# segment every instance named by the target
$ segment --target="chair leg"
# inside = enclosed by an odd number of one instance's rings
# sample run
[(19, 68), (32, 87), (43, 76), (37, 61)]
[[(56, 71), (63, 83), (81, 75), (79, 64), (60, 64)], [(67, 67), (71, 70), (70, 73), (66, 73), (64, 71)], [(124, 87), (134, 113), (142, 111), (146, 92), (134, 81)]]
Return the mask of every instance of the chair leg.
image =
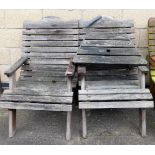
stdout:
[(82, 134), (83, 138), (86, 138), (87, 136), (87, 132), (86, 119), (86, 110), (84, 109), (82, 109)]
[(66, 140), (70, 140), (71, 138), (71, 122), (72, 112), (67, 112), (67, 121), (66, 134)]
[(140, 128), (142, 137), (145, 137), (146, 135), (146, 109), (139, 109), (139, 117), (140, 121), (139, 125), (140, 123)]
[(16, 129), (16, 109), (8, 109), (9, 111), (9, 137), (13, 137), (15, 133)]

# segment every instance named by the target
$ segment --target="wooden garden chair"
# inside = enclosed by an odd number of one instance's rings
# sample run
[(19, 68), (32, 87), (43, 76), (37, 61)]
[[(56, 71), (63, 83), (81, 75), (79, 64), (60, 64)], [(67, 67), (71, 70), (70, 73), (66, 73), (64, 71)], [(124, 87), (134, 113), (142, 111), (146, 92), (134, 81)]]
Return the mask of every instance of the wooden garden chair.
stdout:
[[(70, 61), (70, 60), (76, 52), (78, 48), (78, 21), (61, 21), (60, 19), (53, 17), (46, 17), (39, 21), (35, 22), (28, 21), (24, 22), (23, 38), (22, 57), (4, 73), (9, 77), (9, 90), (6, 90), (0, 99), (0, 107), (9, 109), (9, 137), (12, 137), (14, 135), (16, 128), (16, 109), (40, 110), (51, 111), (65, 111), (67, 114), (67, 119), (66, 138), (68, 141), (71, 137), (71, 117), (73, 97), (73, 91), (72, 93), (73, 83), (72, 78), (74, 75), (74, 67)], [(18, 68), (21, 68), (20, 77), (16, 84), (16, 72)]]
[(148, 24), (148, 54), (149, 66), (150, 72), (149, 76), (150, 74), (149, 80), (150, 78), (150, 89), (154, 97), (155, 97), (155, 17), (151, 17), (150, 19), (149, 17)]
[(111, 18), (103, 17), (88, 28), (84, 27), (83, 23), (79, 24), (81, 29), (79, 31), (81, 36), (85, 35), (85, 39), (83, 40), (76, 56), (74, 57), (73, 62), (77, 67), (79, 82), (80, 87), (81, 85), (81, 90), (79, 90), (79, 109), (82, 109), (82, 125), (83, 137), (87, 137), (86, 114), (86, 109), (96, 109), (119, 108), (135, 108), (139, 109), (140, 119), (140, 125), (142, 137), (146, 135), (146, 108), (153, 108), (154, 106), (151, 94), (149, 90), (145, 88), (145, 75), (148, 71), (146, 66), (147, 62), (135, 47), (134, 40), (135, 42), (134, 33), (134, 25), (132, 20), (118, 20)]

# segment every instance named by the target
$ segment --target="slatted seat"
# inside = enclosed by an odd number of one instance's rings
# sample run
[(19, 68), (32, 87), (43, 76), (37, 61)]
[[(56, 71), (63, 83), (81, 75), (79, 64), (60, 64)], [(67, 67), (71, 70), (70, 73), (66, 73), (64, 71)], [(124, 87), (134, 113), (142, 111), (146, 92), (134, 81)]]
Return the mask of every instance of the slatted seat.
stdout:
[[(9, 109), (9, 136), (12, 137), (15, 131), (16, 118), (16, 109), (42, 110), (51, 111), (67, 111), (67, 120), (66, 139), (69, 140), (71, 136), (71, 115), (73, 98), (73, 94), (72, 90), (75, 86), (76, 82), (76, 78), (72, 81), (74, 74), (74, 67), (72, 67), (71, 60), (77, 51), (78, 47), (78, 21), (63, 21), (58, 18), (52, 17), (46, 17), (39, 21), (35, 22), (28, 21), (24, 22), (23, 38), (22, 51), (22, 58), (17, 61), (5, 74), (10, 78), (10, 90), (4, 92), (4, 93), (0, 99), (0, 107)], [(15, 88), (15, 72), (20, 66), (21, 68), (20, 76), (17, 82)]]
[(135, 47), (134, 29), (134, 25), (132, 20), (119, 20), (111, 18), (103, 17), (86, 29), (82, 21), (80, 24), (80, 32), (81, 38), (86, 38), (81, 41), (81, 46), (73, 60), (77, 67), (79, 78), (79, 85), (81, 86), (81, 90), (79, 90), (79, 109), (82, 109), (82, 117), (83, 133), (83, 137), (87, 137), (86, 116), (85, 109), (93, 109), (116, 108), (136, 108), (140, 109), (140, 122), (142, 130), (142, 136), (146, 136), (146, 117), (145, 108), (152, 108), (154, 105), (152, 100), (152, 96), (149, 90), (145, 88), (145, 74), (147, 71), (147, 67), (146, 69), (147, 62)]

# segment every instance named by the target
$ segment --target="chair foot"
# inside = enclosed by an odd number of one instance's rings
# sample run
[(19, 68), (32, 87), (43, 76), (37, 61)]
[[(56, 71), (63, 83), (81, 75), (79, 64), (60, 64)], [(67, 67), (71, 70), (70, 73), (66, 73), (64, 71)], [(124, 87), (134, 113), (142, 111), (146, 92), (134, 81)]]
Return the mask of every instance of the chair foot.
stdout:
[(16, 109), (8, 109), (9, 113), (9, 136), (10, 138), (14, 136), (16, 131)]
[(71, 138), (71, 120), (72, 112), (67, 112), (67, 121), (66, 134), (66, 140), (70, 140)]
[(86, 110), (84, 109), (82, 109), (82, 136), (83, 138), (87, 138), (87, 132), (86, 119)]
[(141, 136), (144, 137), (146, 136), (146, 109), (139, 109), (139, 113), (140, 123), (139, 122), (140, 126)]

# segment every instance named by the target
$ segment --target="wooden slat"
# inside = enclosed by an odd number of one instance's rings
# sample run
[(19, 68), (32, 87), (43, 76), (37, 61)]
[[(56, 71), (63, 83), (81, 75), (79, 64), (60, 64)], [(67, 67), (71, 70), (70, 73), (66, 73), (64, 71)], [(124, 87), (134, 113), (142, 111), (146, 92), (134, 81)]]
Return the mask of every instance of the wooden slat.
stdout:
[(139, 56), (141, 55), (140, 52), (139, 52), (134, 48), (108, 48), (96, 47), (98, 48), (94, 47), (86, 47), (84, 48), (85, 47), (81, 48), (78, 50), (78, 55), (107, 55), (120, 56), (118, 55), (122, 56), (121, 55), (132, 56), (136, 56), (140, 55)]
[(43, 59), (39, 58), (36, 59), (34, 58), (35, 59), (31, 58), (28, 62), (28, 63), (35, 64), (45, 65), (49, 65), (52, 64), (50, 65), (55, 64), (60, 64), (58, 65), (63, 64), (61, 65), (65, 64), (63, 65), (69, 64), (69, 59), (49, 59), (41, 58)]
[[(138, 89), (141, 87), (137, 84), (138, 85), (135, 84), (131, 84), (133, 85), (105, 85), (101, 86), (89, 85), (85, 88), (88, 90), (97, 90), (110, 89), (120, 89), (118, 88), (123, 89)], [(99, 81), (95, 83), (101, 82)]]
[(155, 27), (149, 27), (148, 30), (149, 35), (150, 34), (154, 34), (155, 32)]
[(148, 37), (148, 39), (153, 39), (154, 41), (155, 37), (155, 34), (149, 34)]
[(148, 48), (150, 52), (153, 51), (151, 52), (155, 52), (155, 46), (149, 46)]
[(116, 75), (125, 76), (131, 75), (131, 76), (133, 75), (137, 75), (137, 69), (136, 68), (134, 69), (135, 68), (128, 70), (130, 69), (114, 69), (110, 68), (107, 70), (101, 70), (97, 71), (91, 70), (92, 71), (87, 70), (86, 75), (86, 76), (93, 75), (95, 76), (96, 74), (97, 76), (100, 75), (105, 76), (103, 75), (107, 76), (105, 75), (111, 75), (118, 76)]
[(22, 55), (29, 57), (29, 58), (34, 57), (41, 58), (39, 57), (44, 58), (66, 58), (70, 59), (70, 58), (74, 57), (75, 53), (39, 53), (33, 52), (31, 53), (25, 53)]
[(78, 49), (78, 47), (53, 47), (55, 48), (51, 47), (43, 47), (45, 48), (39, 47), (23, 47), (22, 50), (24, 52), (32, 52), (43, 53), (47, 53), (45, 52), (50, 53), (63, 53), (61, 52), (66, 53), (76, 53)]
[(11, 101), (24, 102), (30, 102), (45, 103), (58, 103), (62, 104), (60, 103), (71, 104), (72, 102), (72, 97), (61, 97), (57, 96), (59, 97), (55, 96), (33, 96), (29, 95), (31, 96), (27, 95), (3, 95), (2, 97), (1, 95), (0, 101), (8, 101), (13, 102)]
[(23, 46), (39, 47), (59, 47), (70, 46), (71, 47), (78, 46), (78, 42), (76, 41), (23, 41)]
[(91, 32), (87, 32), (85, 38), (85, 39), (89, 40), (89, 39), (93, 40), (91, 39), (95, 40), (99, 39), (99, 40), (103, 39), (101, 40), (125, 40), (134, 39), (134, 35), (132, 34), (124, 34), (110, 33), (105, 33), (97, 32), (99, 33), (94, 32), (96, 33)]
[(135, 89), (140, 88), (139, 84), (139, 80), (121, 80), (113, 78), (110, 78), (106, 80), (103, 79), (102, 81), (86, 81), (86, 89), (88, 90), (92, 90), (90, 89), (94, 90), (97, 89), (95, 90), (111, 89), (125, 89), (123, 88), (127, 89), (130, 88)]
[(38, 70), (34, 71), (23, 71), (21, 72), (21, 76), (33, 76), (42, 77), (46, 76), (44, 77), (50, 77), (52, 76), (55, 77), (53, 76), (58, 77), (64, 77), (65, 75), (65, 71), (67, 70), (55, 70), (45, 71), (43, 70), (39, 71), (41, 70)]
[(121, 64), (126, 65), (138, 66), (139, 65), (146, 65), (147, 63), (147, 62), (144, 58), (136, 56), (116, 56), (118, 57), (112, 56), (99, 56), (83, 55), (76, 55), (78, 56), (74, 57), (73, 62), (80, 65), (85, 64), (83, 65), (91, 64), (89, 63), (96, 65), (101, 64), (99, 65), (104, 64), (102, 65), (106, 64), (121, 65)]
[(71, 97), (73, 96), (73, 92), (69, 92), (65, 91), (67, 92), (63, 91), (64, 92), (60, 91), (59, 90), (59, 94), (57, 90), (57, 92), (52, 92), (49, 90), (34, 89), (36, 88), (30, 90), (26, 89), (25, 90), (23, 89), (16, 89), (12, 91), (6, 90), (5, 90), (3, 94), (10, 95), (25, 95), (34, 96), (32, 95), (37, 96), (51, 96), (66, 97)]
[(152, 45), (154, 46), (155, 44), (155, 40), (149, 40), (149, 46), (153, 46)]
[(80, 102), (79, 105), (79, 109), (98, 109), (105, 108), (103, 109), (108, 108), (152, 108), (154, 107), (154, 103), (151, 101), (129, 101), (125, 102)]
[(35, 103), (23, 102), (22, 104), (18, 102), (0, 102), (0, 106), (1, 108), (14, 109), (26, 109), (31, 110), (29, 109), (34, 110), (39, 110), (54, 111), (72, 111), (72, 105), (60, 104), (47, 104)]
[[(122, 20), (112, 19), (108, 19), (102, 18), (102, 19), (98, 21), (92, 25), (90, 26), (94, 28), (96, 27), (99, 28), (105, 27), (103, 28), (118, 28), (133, 27), (134, 26), (133, 21), (134, 20)], [(85, 24), (81, 22), (79, 24), (80, 28), (84, 27)]]
[(103, 34), (107, 33), (111, 33), (124, 34), (130, 34), (135, 32), (134, 28), (89, 28), (85, 29), (79, 29), (79, 34), (85, 34), (87, 32), (91, 32), (102, 33), (100, 34), (104, 33)]
[(37, 35), (35, 34), (40, 35), (61, 35), (74, 34), (78, 34), (78, 29), (31, 29), (29, 30), (23, 30), (23, 34), (30, 35)]
[(133, 94), (126, 94), (122, 93), (124, 94), (104, 94), (100, 95), (96, 94), (90, 95), (85, 94), (83, 95), (79, 95), (79, 101), (89, 101), (91, 102), (96, 101), (100, 101), (98, 102), (103, 101), (128, 101), (126, 100), (130, 101), (145, 100), (152, 100), (152, 95), (150, 94), (135, 94), (137, 93)]
[(113, 80), (113, 79), (118, 80), (137, 80), (137, 75), (102, 75), (104, 76), (100, 75), (92, 75), (88, 76), (87, 74), (86, 80), (91, 81), (103, 81), (103, 79), (106, 80), (110, 79)]
[(86, 46), (91, 47), (95, 46), (96, 47), (135, 47), (134, 43), (132, 41), (120, 40), (86, 40), (80, 44), (83, 46)]
[(34, 89), (34, 88), (38, 90), (38, 89), (41, 90), (39, 89), (43, 90), (46, 89), (44, 90), (54, 91), (54, 89), (57, 93), (58, 90), (56, 90), (61, 88), (64, 92), (64, 90), (67, 90), (67, 86), (66, 82), (52, 82), (46, 81), (48, 82), (41, 81), (43, 82), (28, 81), (19, 81), (21, 80), (17, 81), (17, 87), (19, 87), (21, 89), (30, 89), (28, 88)]
[(37, 70), (44, 71), (48, 71), (52, 69), (63, 70), (61, 69), (66, 69), (68, 65), (69, 64), (64, 65), (66, 64), (49, 64), (45, 65), (37, 64), (31, 64), (29, 65), (25, 65), (21, 68), (24, 70)]
[(60, 27), (60, 29), (64, 28), (62, 29), (78, 28), (78, 22), (76, 21), (66, 21), (50, 20), (51, 19), (46, 20), (48, 19), (44, 20), (45, 19), (38, 21), (34, 22), (30, 21), (26, 21), (23, 23), (23, 27), (28, 29), (32, 28), (37, 29), (45, 29), (43, 28), (49, 29), (47, 28), (53, 29), (51, 28), (55, 29), (55, 28), (59, 29)]
[(149, 89), (109, 89), (107, 90), (79, 90), (79, 95), (84, 95), (82, 94), (86, 95), (84, 94), (91, 95), (95, 95), (110, 94), (149, 94), (150, 93)]
[(67, 41), (65, 40), (69, 41), (78, 40), (78, 36), (76, 35), (33, 35), (27, 36), (29, 35), (23, 35), (23, 40), (27, 40), (30, 41), (28, 40), (32, 41), (30, 40), (35, 41), (58, 41), (56, 40), (61, 41), (59, 40), (63, 41)]
[(58, 81), (59, 82), (66, 82), (67, 84), (67, 78), (65, 76), (61, 77), (55, 77), (57, 76), (53, 77), (47, 77), (43, 76), (37, 77), (39, 76), (36, 76), (32, 77), (20, 77), (20, 80), (23, 81), (33, 81), (44, 82), (45, 81), (54, 82)]

